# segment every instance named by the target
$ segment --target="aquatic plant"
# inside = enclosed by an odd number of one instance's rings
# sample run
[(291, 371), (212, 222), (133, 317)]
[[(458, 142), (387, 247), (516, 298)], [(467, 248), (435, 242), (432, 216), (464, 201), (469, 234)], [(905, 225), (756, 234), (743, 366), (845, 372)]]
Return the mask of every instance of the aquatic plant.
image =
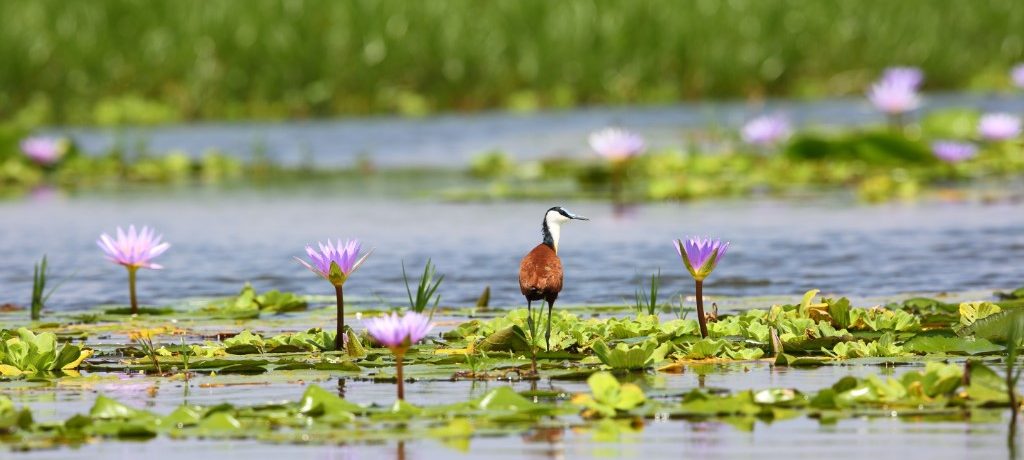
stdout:
[(638, 315), (642, 314), (646, 311), (647, 315), (655, 315), (658, 305), (658, 294), (661, 281), (661, 272), (659, 268), (656, 274), (652, 274), (650, 280), (650, 285), (649, 290), (644, 290), (642, 286), (635, 289), (635, 303), (634, 307)]
[(611, 373), (602, 371), (594, 373), (586, 380), (591, 394), (580, 394), (574, 395), (571, 401), (574, 405), (584, 406), (583, 418), (614, 417), (620, 413), (634, 409), (646, 402), (646, 396), (640, 387), (631, 383), (621, 384)]
[(935, 141), (931, 145), (932, 151), (935, 156), (941, 160), (948, 163), (957, 163), (972, 158), (977, 154), (978, 150), (977, 146), (969, 142), (962, 142), (946, 140)]
[(26, 328), (20, 328), (15, 331), (7, 330), (0, 330), (0, 375), (8, 376), (31, 375), (74, 370), (87, 358), (93, 354), (92, 350), (69, 344), (58, 346), (56, 335), (50, 332), (36, 334)]
[(625, 343), (620, 342), (613, 348), (609, 347), (604, 341), (599, 339), (592, 346), (593, 351), (603, 364), (615, 370), (636, 370), (648, 368), (665, 359), (671, 348), (668, 342), (659, 344), (657, 340), (651, 339), (645, 341), (641, 344), (630, 346)]
[(365, 261), (373, 251), (372, 249), (360, 257), (361, 244), (357, 239), (348, 240), (344, 243), (339, 239), (336, 244), (328, 239), (326, 245), (318, 242), (320, 252), (316, 251), (312, 246), (306, 245), (306, 252), (313, 263), (311, 264), (297, 257), (294, 258), (309, 270), (331, 283), (335, 288), (337, 305), (335, 347), (338, 351), (344, 349), (344, 308), (343, 285), (347, 280)]
[(1022, 127), (1022, 123), (1020, 118), (1011, 114), (1005, 113), (990, 113), (982, 116), (978, 123), (978, 133), (983, 139), (991, 141), (1003, 141), (1013, 139), (1021, 135)]
[(786, 117), (780, 114), (773, 114), (771, 115), (763, 115), (752, 119), (743, 126), (740, 133), (743, 141), (749, 144), (761, 147), (767, 147), (778, 143), (788, 138), (792, 131), (789, 121)]
[(622, 196), (626, 175), (626, 170), (629, 160), (643, 153), (646, 147), (644, 139), (639, 135), (620, 128), (609, 127), (592, 133), (588, 136), (588, 141), (592, 149), (598, 154), (611, 162), (610, 192), (613, 203), (620, 205), (623, 201)]
[(918, 88), (923, 79), (923, 75), (918, 69), (902, 68), (888, 68), (883, 74), (882, 78), (873, 84), (868, 91), (867, 97), (874, 106), (888, 116), (894, 128), (901, 129), (903, 124), (903, 115), (916, 109), (920, 106), (920, 98), (918, 92)]
[(1019, 88), (1024, 89), (1024, 64), (1018, 64), (1012, 68), (1010, 74), (1013, 84)]
[(129, 334), (129, 339), (133, 342), (137, 343), (144, 355), (150, 359), (158, 374), (163, 374), (161, 365), (157, 356), (157, 348), (154, 346), (153, 337), (156, 331), (143, 329), (143, 330), (134, 331)]
[(45, 302), (52, 293), (52, 289), (49, 293), (44, 294), (47, 276), (47, 257), (44, 255), (40, 263), (36, 264), (33, 270), (33, 284), (31, 300), (31, 320), (39, 320)]
[(710, 275), (726, 252), (729, 246), (728, 242), (723, 242), (718, 239), (692, 237), (685, 240), (675, 240), (674, 245), (684, 264), (695, 281), (695, 292), (698, 320), (702, 337), (708, 337), (705, 313), (703, 303), (703, 280)]
[(607, 159), (614, 161), (620, 161), (628, 159), (641, 154), (645, 148), (645, 140), (639, 135), (621, 128), (608, 127), (590, 134), (588, 138), (589, 146), (599, 155)]
[(59, 161), (66, 151), (67, 147), (67, 143), (60, 139), (44, 137), (30, 137), (21, 141), (20, 147), (25, 156), (37, 164), (44, 167), (50, 167)]
[(404, 400), (403, 360), (406, 352), (411, 345), (423, 339), (434, 326), (428, 317), (415, 312), (407, 312), (401, 316), (396, 313), (370, 319), (364, 322), (368, 333), (379, 343), (390, 349), (395, 358), (397, 386), (397, 400)]
[(432, 317), (434, 311), (437, 307), (440, 301), (440, 294), (434, 295), (446, 276), (442, 273), (435, 281), (436, 268), (428, 257), (425, 267), (418, 284), (415, 298), (413, 297), (403, 260), (402, 267), (403, 278), (407, 290), (408, 298), (411, 311), (422, 314), (433, 297), (434, 301), (429, 317)]
[(162, 254), (170, 247), (169, 243), (161, 242), (162, 236), (155, 234), (154, 230), (144, 226), (138, 232), (132, 224), (126, 234), (120, 226), (116, 228), (116, 240), (105, 233), (101, 235), (97, 243), (106, 255), (107, 259), (124, 267), (128, 270), (131, 310), (131, 314), (138, 314), (138, 305), (136, 293), (136, 273), (140, 268), (153, 269), (163, 269), (161, 265), (153, 263), (152, 259)]

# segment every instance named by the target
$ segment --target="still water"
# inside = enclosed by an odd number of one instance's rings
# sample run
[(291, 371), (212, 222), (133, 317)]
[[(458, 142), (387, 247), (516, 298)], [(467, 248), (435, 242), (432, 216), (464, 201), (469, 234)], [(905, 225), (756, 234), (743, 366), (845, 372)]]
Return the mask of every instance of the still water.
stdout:
[(169, 303), (183, 298), (231, 295), (249, 280), (259, 290), (276, 289), (328, 296), (330, 286), (304, 269), (292, 257), (304, 255), (304, 245), (328, 238), (358, 238), (376, 251), (345, 286), (354, 302), (401, 305), (406, 295), (401, 266), (403, 259), (414, 281), (429, 257), (446, 276), (441, 289), (442, 305), (472, 304), (486, 286), (492, 286), (492, 304), (511, 307), (522, 303), (517, 281), (519, 259), (540, 240), (541, 217), (550, 205), (561, 204), (593, 220), (572, 223), (563, 229), (560, 251), (567, 277), (560, 303), (631, 303), (638, 282), (660, 268), (663, 275), (663, 295), (692, 288), (671, 240), (693, 234), (718, 236), (733, 243), (728, 254), (708, 282), (706, 291), (711, 296), (798, 295), (809, 289), (857, 297), (873, 297), (912, 292), (966, 291), (1013, 288), (1024, 281), (1024, 203), (979, 204), (927, 202), (863, 207), (837, 197), (802, 201), (733, 201), (644, 205), (618, 217), (601, 203), (496, 203), (463, 204), (334, 193), (329, 186), (288, 190), (182, 191), (173, 193), (92, 195), (0, 202), (0, 255), (0, 302), (27, 304), (31, 290), (32, 265), (47, 253), (55, 279), (70, 278), (49, 301), (48, 308), (67, 309), (125, 302), (126, 275), (121, 267), (107, 263), (94, 243), (99, 234), (130, 223), (155, 226), (173, 246), (160, 260), (166, 270), (141, 272), (139, 286), (142, 303)]

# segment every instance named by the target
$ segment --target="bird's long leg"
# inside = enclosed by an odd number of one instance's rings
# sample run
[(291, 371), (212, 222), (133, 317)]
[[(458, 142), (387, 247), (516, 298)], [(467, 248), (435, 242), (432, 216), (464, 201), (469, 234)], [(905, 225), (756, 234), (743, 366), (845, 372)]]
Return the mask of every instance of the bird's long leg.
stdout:
[(535, 330), (533, 322), (532, 309), (532, 301), (528, 299), (528, 311), (527, 324), (530, 331), (531, 336), (530, 338), (532, 342), (534, 339), (533, 335)]
[(548, 301), (548, 310), (547, 325), (545, 334), (546, 344), (546, 350), (550, 352), (550, 343), (551, 325), (551, 321), (553, 305), (553, 301)]

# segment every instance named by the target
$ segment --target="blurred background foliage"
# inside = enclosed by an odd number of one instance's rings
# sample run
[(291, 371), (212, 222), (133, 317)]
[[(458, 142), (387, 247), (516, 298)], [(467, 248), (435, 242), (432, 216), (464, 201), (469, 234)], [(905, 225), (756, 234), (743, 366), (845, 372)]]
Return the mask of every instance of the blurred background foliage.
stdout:
[(1007, 86), (1006, 69), (1024, 57), (1024, 11), (1019, 0), (934, 1), (930, 0), (689, 0), (564, 0), (418, 1), (390, 0), (315, 1), (291, 0), (202, 1), (102, 0), (71, 2), (60, 0), (13, 0), (0, 3), (0, 119), (23, 119), (27, 123), (101, 124), (152, 123), (199, 119), (270, 119), (388, 113), (420, 115), (447, 110), (562, 108), (590, 104), (648, 104), (712, 98), (811, 97), (860, 94), (883, 67), (901, 64), (920, 66), (927, 76), (925, 90), (998, 89)]

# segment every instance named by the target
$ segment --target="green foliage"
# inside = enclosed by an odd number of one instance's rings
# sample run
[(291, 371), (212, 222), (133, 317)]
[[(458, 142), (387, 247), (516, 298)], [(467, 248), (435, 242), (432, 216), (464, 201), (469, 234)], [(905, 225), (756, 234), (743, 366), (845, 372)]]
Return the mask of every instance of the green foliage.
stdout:
[(572, 400), (573, 404), (585, 407), (584, 417), (614, 417), (619, 414), (633, 409), (643, 404), (647, 400), (644, 392), (636, 385), (631, 383), (621, 384), (610, 372), (596, 372), (586, 380), (592, 394), (578, 394)]
[(403, 260), (402, 265), (402, 270), (403, 278), (407, 291), (410, 308), (413, 312), (423, 313), (433, 299), (433, 305), (430, 314), (432, 316), (440, 301), (440, 294), (434, 295), (444, 279), (444, 275), (442, 273), (435, 281), (436, 267), (432, 265), (431, 260), (428, 259), (418, 284), (415, 299), (411, 291)]
[(921, 143), (912, 141), (901, 135), (889, 132), (870, 132), (853, 133), (840, 137), (827, 138), (815, 135), (802, 135), (791, 142), (785, 152), (786, 156), (793, 160), (800, 160), (860, 162), (871, 165), (887, 165), (900, 166), (936, 163), (936, 159), (927, 146)]
[(240, 318), (254, 318), (259, 316), (261, 312), (280, 313), (303, 310), (308, 307), (308, 302), (303, 298), (293, 293), (272, 290), (258, 295), (250, 283), (246, 283), (236, 297), (211, 302), (203, 308), (203, 312), (210, 315)]
[(822, 347), (822, 352), (835, 358), (842, 359), (870, 357), (897, 357), (909, 354), (902, 347), (895, 344), (895, 339), (891, 333), (884, 333), (879, 340), (870, 342), (859, 341), (849, 342), (841, 342), (836, 344), (831, 351)]
[(657, 340), (648, 340), (638, 345), (631, 347), (624, 343), (619, 343), (613, 348), (608, 347), (603, 340), (598, 340), (592, 347), (594, 353), (604, 365), (616, 370), (637, 370), (651, 367), (664, 359), (670, 350), (670, 345), (666, 343), (658, 344)]
[(0, 331), (0, 375), (8, 376), (27, 375), (34, 375), (46, 373), (58, 373), (75, 369), (87, 358), (92, 355), (92, 350), (68, 344), (58, 346), (56, 335), (50, 332), (36, 334), (25, 328), (20, 328), (15, 331), (5, 329)]
[(52, 292), (44, 295), (47, 275), (47, 257), (44, 255), (40, 263), (35, 265), (33, 271), (33, 284), (31, 300), (31, 320), (39, 320), (46, 300)]
[(645, 291), (642, 286), (637, 288), (635, 292), (635, 309), (638, 314), (656, 315), (658, 306), (658, 293), (661, 281), (661, 272), (659, 268), (657, 273), (651, 275), (649, 291)]
[[(616, 2), (495, 1), (480, 9), (472, 1), (430, 2), (381, 1), (370, 4), (332, 3), (294, 4), (257, 0), (244, 6), (107, 0), (71, 5), (55, 0), (0, 5), (0, 39), (3, 63), (0, 117), (11, 117), (15, 111), (39, 112), (44, 122), (105, 124), (148, 123), (205, 118), (241, 119), (325, 116), (390, 111), (415, 116), (431, 111), (501, 107), (519, 110), (580, 105), (672, 102), (684, 98), (742, 98), (753, 95), (817, 96), (838, 93), (859, 95), (885, 64), (900, 63), (923, 65), (929, 87), (937, 89), (964, 88), (993, 73), (1000, 76), (1020, 57), (1017, 49), (1003, 44), (1024, 26), (1012, 0), (938, 4), (927, 0), (877, 1), (855, 5), (839, 0), (812, 2), (781, 0), (697, 4), (684, 8), (668, 0)], [(53, 72), (54, 61), (79, 72)], [(915, 37), (916, 48), (902, 47), (907, 37)], [(266, 69), (269, 55), (277, 65)]]

